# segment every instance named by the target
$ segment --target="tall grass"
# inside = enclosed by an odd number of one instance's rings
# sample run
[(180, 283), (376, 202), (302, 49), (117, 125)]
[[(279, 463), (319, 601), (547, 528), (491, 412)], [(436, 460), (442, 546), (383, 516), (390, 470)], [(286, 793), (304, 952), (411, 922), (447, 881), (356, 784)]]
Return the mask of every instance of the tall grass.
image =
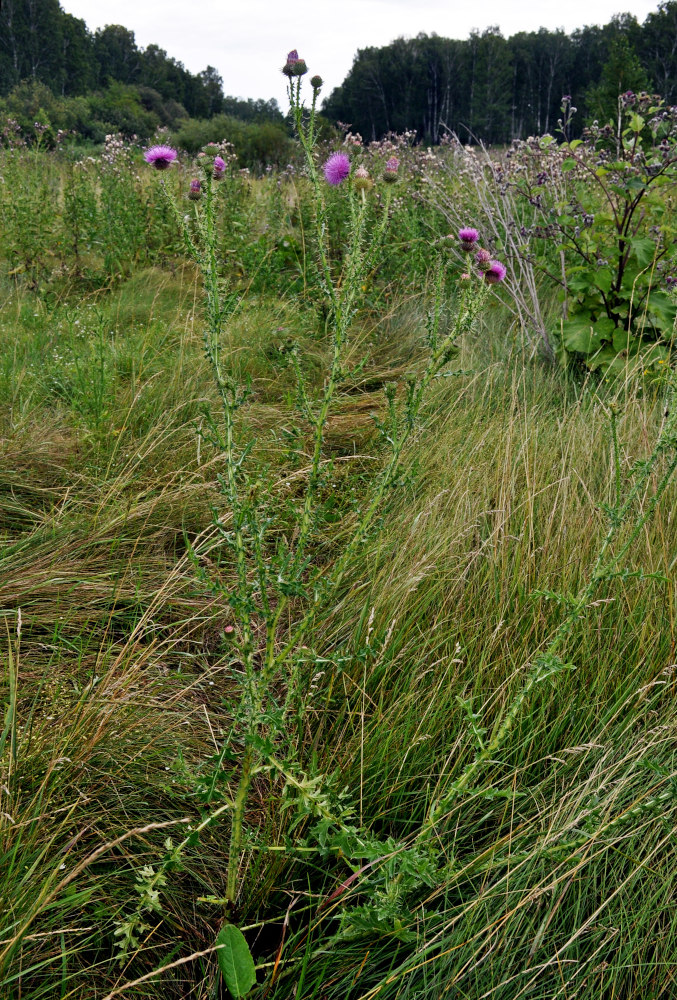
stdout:
[[(262, 772), (253, 783), (237, 887), (237, 912), (259, 970), (260, 996), (310, 998), (667, 998), (674, 994), (675, 925), (670, 906), (675, 875), (675, 536), (673, 484), (635, 541), (622, 575), (601, 585), (568, 642), (565, 659), (576, 666), (537, 685), (522, 706), (509, 741), (483, 765), (482, 779), (450, 804), (431, 848), (441, 860), (426, 887), (423, 857), (414, 889), (386, 873), (412, 850), (432, 808), (466, 772), (479, 753), (475, 729), (493, 733), (567, 612), (565, 597), (580, 592), (593, 567), (618, 495), (610, 410), (616, 410), (621, 493), (625, 496), (666, 421), (662, 386), (579, 381), (537, 361), (513, 339), (505, 313), (497, 306), (461, 347), (454, 377), (437, 379), (403, 457), (405, 468), (381, 513), (384, 529), (365, 538), (344, 569), (335, 599), (312, 629), (312, 655), (300, 667), (306, 710), (292, 720), (306, 766), (327, 781), (331, 803), (352, 802), (356, 823), (392, 845), (392, 854), (362, 865), (312, 842), (311, 816), (292, 829), (283, 779)], [(215, 403), (202, 351), (199, 279), (188, 268), (145, 270), (90, 298), (53, 300), (8, 281), (2, 291), (0, 533), (4, 724), (0, 732), (0, 980), (7, 998), (224, 996), (213, 944), (227, 894), (228, 844), (223, 828), (208, 825), (153, 884), (167, 856), (203, 818), (204, 780), (235, 721), (237, 680), (230, 607), (200, 583), (187, 551), (198, 551), (212, 574), (232, 572), (215, 548), (210, 505), (218, 504), (217, 463), (195, 434), (205, 402)], [(327, 568), (352, 532), (371, 479), (384, 460), (370, 413), (384, 414), (383, 385), (421, 363), (428, 291), (391, 286), (388, 307), (362, 313), (349, 349), (355, 376), (342, 382), (328, 427), (324, 490), (335, 496), (312, 553)], [(320, 392), (330, 344), (315, 332), (312, 302), (253, 292), (233, 318), (224, 346), (252, 378), (253, 393), (243, 410), (244, 434), (258, 439), (252, 460), (266, 466), (280, 509), (293, 509), (311, 467), (310, 434), (293, 434), (294, 383), (283, 357), (290, 337), (306, 357), (310, 391)], [(116, 935), (154, 884), (158, 895), (120, 966)], [(386, 884), (401, 922), (377, 929), (371, 909)], [(660, 461), (635, 506), (641, 515), (665, 465)]]

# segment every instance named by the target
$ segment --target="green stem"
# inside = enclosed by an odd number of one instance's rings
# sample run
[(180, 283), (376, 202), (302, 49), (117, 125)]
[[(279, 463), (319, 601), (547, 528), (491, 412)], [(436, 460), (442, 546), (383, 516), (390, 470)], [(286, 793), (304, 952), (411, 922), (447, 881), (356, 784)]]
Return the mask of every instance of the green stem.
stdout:
[(229, 848), (226, 887), (226, 898), (232, 907), (234, 906), (237, 894), (237, 879), (240, 862), (242, 839), (243, 819), (252, 778), (253, 762), (253, 755), (251, 747), (246, 747), (244, 752), (240, 777), (235, 797), (233, 801), (233, 812)]

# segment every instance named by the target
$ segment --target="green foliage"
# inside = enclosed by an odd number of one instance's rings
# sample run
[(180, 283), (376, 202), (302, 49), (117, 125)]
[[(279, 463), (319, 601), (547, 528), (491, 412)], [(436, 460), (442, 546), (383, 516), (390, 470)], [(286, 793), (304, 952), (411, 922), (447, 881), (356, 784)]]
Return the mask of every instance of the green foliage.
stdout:
[(233, 924), (225, 924), (218, 935), (216, 941), (219, 966), (229, 993), (236, 1000), (247, 995), (256, 983), (256, 973), (253, 959), (246, 940), (240, 929)]
[[(674, 877), (675, 745), (673, 570), (677, 438), (674, 374), (663, 364), (648, 379), (601, 382), (539, 363), (509, 310), (527, 280), (522, 261), (549, 274), (537, 288), (547, 317), (558, 308), (547, 292), (564, 250), (573, 288), (577, 263), (540, 216), (550, 197), (570, 215), (602, 201), (596, 180), (580, 168), (581, 147), (539, 140), (507, 157), (483, 158), (453, 146), (431, 154), (400, 137), (349, 151), (353, 176), (334, 190), (323, 183), (314, 120), (291, 93), (306, 168), (255, 178), (238, 172), (230, 146), (211, 147), (159, 174), (142, 164), (139, 147), (113, 136), (97, 157), (10, 136), (0, 156), (5, 243), (0, 250), (0, 600), (5, 621), (0, 694), (0, 981), (8, 1000), (134, 994), (163, 1000), (265, 991), (272, 999), (365, 996), (434, 1000), (450, 990), (470, 996), (663, 996), (677, 941), (669, 906)], [(510, 266), (510, 279), (493, 291), (473, 273), (473, 256), (460, 254), (450, 204)], [(627, 267), (652, 268), (659, 233), (634, 232)], [(652, 218), (670, 216), (672, 188), (656, 179), (644, 195)], [(524, 166), (534, 181), (529, 198), (511, 201)], [(397, 184), (385, 185), (382, 167), (392, 154), (400, 160)], [(229, 163), (225, 178), (210, 174), (216, 148)], [(358, 163), (375, 182), (362, 194), (354, 182)], [(21, 231), (38, 211), (43, 232)], [(202, 197), (185, 196), (197, 176)]]
[(567, 35), (562, 30), (520, 32), (505, 40), (495, 28), (473, 33), (464, 41), (420, 34), (410, 40), (398, 39), (385, 47), (360, 49), (344, 82), (329, 95), (323, 108), (331, 120), (346, 122), (369, 141), (391, 132), (414, 130), (422, 141), (436, 143), (451, 132), (466, 142), (504, 143), (555, 130), (562, 95), (568, 93), (588, 119), (615, 113), (617, 95), (626, 89), (649, 89), (650, 82), (671, 101), (677, 91), (674, 54), (667, 39), (674, 36), (675, 1), (670, 0), (640, 26), (632, 15), (618, 15), (603, 27), (589, 26)]
[[(517, 191), (534, 207), (532, 225), (525, 235), (550, 242), (561, 255), (561, 279), (557, 274), (556, 257), (545, 248), (543, 269), (550, 279), (562, 285), (566, 315), (554, 332), (563, 358), (581, 358), (589, 369), (615, 373), (635, 368), (650, 369), (669, 358), (674, 340), (677, 309), (671, 291), (675, 261), (675, 230), (666, 197), (677, 180), (677, 123), (673, 110), (647, 96), (628, 92), (618, 99), (618, 124), (594, 125), (587, 129), (583, 139), (566, 141), (561, 147), (554, 146), (550, 137), (514, 149), (509, 176)], [(566, 139), (573, 111), (567, 100), (563, 106), (563, 131)]]

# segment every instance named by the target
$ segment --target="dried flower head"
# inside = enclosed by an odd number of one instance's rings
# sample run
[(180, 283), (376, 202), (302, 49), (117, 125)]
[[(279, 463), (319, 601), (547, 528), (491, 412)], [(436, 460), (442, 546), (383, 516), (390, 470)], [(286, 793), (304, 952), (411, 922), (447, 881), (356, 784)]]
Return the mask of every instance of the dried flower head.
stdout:
[(144, 152), (144, 158), (146, 162), (158, 170), (163, 170), (168, 168), (172, 162), (176, 160), (177, 156), (177, 151), (167, 145), (157, 145), (151, 147)]
[(333, 153), (325, 163), (323, 169), (325, 178), (330, 185), (337, 186), (343, 182), (348, 176), (350, 172), (350, 162), (349, 158), (344, 152)]

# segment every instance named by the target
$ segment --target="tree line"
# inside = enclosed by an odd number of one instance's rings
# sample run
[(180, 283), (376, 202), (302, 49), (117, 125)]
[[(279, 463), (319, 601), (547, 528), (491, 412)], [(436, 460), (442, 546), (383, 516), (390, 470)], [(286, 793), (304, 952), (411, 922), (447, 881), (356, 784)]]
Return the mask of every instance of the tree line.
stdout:
[[(345, 123), (371, 141), (391, 131), (414, 130), (423, 141), (436, 144), (450, 130), (466, 141), (478, 138), (494, 144), (556, 130), (562, 95), (569, 95), (579, 111), (576, 122), (613, 117), (619, 92), (650, 90), (677, 104), (677, 0), (666, 0), (640, 24), (633, 15), (617, 15), (606, 25), (585, 27), (568, 34), (560, 30), (521, 32), (505, 39), (495, 26), (461, 41), (423, 33), (412, 39), (399, 38), (387, 46), (359, 49), (344, 83), (333, 91), (322, 107), (325, 118)], [(169, 128), (180, 143), (193, 150), (205, 142), (229, 137), (242, 152), (243, 166), (285, 162), (289, 152), (287, 124), (275, 100), (245, 100), (224, 95), (222, 78), (212, 66), (195, 75), (155, 44), (140, 49), (131, 30), (114, 24), (91, 32), (83, 21), (63, 11), (58, 0), (0, 0), (0, 114), (17, 119), (26, 133), (36, 121), (98, 143), (111, 131), (148, 139), (160, 125)]]
[(0, 111), (17, 120), (29, 134), (35, 120), (98, 143), (110, 131), (147, 138), (161, 125), (176, 131), (187, 128), (189, 141), (199, 144), (203, 136), (195, 122), (213, 121), (216, 117), (263, 128), (267, 135), (276, 128), (275, 141), (286, 134), (284, 119), (275, 100), (245, 100), (224, 95), (222, 78), (213, 66), (195, 74), (157, 45), (139, 48), (133, 32), (121, 25), (110, 25), (91, 32), (83, 20), (63, 11), (58, 0), (0, 0)]
[(466, 142), (476, 138), (495, 144), (556, 130), (562, 95), (569, 95), (579, 112), (578, 123), (615, 116), (618, 95), (629, 90), (658, 92), (668, 101), (677, 103), (677, 1), (664, 2), (640, 24), (632, 14), (617, 15), (606, 25), (585, 27), (568, 34), (561, 30), (521, 32), (505, 39), (495, 26), (461, 41), (423, 33), (412, 39), (400, 38), (385, 46), (360, 49), (343, 84), (332, 92), (322, 110), (331, 119), (347, 123), (366, 140), (376, 139), (390, 131), (415, 130), (422, 140), (437, 144), (445, 132), (452, 131)]

